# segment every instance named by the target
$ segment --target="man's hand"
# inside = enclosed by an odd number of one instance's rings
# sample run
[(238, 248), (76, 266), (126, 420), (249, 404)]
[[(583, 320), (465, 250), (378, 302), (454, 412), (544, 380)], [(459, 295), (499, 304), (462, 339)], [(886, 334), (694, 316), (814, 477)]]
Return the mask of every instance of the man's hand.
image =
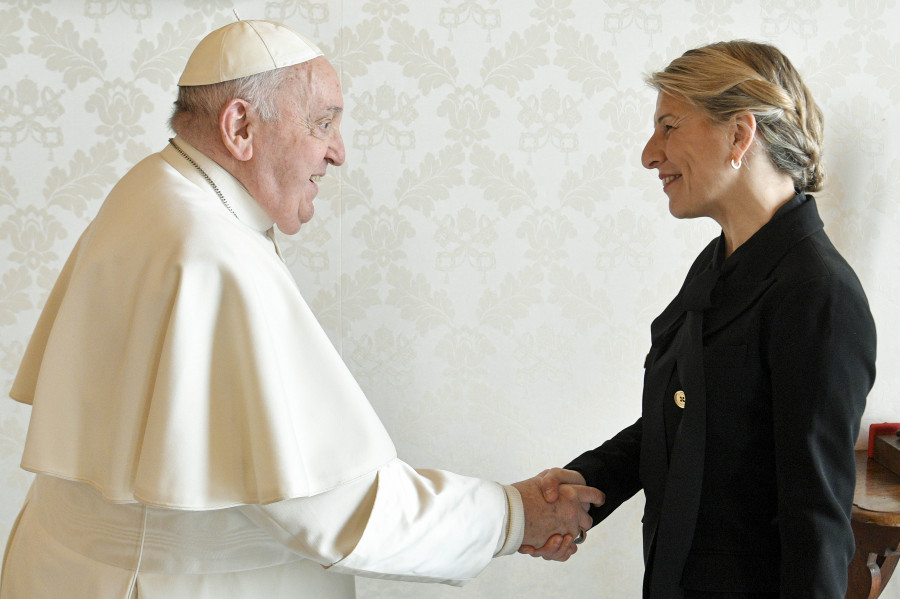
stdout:
[(513, 484), (521, 494), (525, 512), (525, 534), (520, 552), (563, 562), (577, 550), (574, 539), (592, 526), (592, 521), (587, 512), (591, 504), (602, 505), (605, 500), (604, 494), (595, 488), (585, 486), (584, 478), (576, 472), (559, 469), (554, 469), (544, 472), (533, 478)]
[(561, 529), (547, 539), (542, 545), (530, 544), (528, 534), (529, 515), (527, 502), (525, 507), (526, 515), (526, 537), (518, 552), (547, 560), (565, 561), (577, 551), (576, 538), (580, 535), (584, 535), (593, 523), (587, 513), (591, 505), (603, 505), (606, 495), (597, 489), (585, 486), (585, 481), (581, 474), (574, 471), (554, 468), (540, 473), (537, 477), (516, 485), (522, 495), (525, 503), (524, 494), (518, 485), (538, 480), (543, 500), (549, 504), (555, 504), (561, 499), (565, 502), (578, 501), (583, 514), (587, 519), (587, 526), (583, 525), (584, 519), (579, 518), (580, 527), (576, 533), (568, 529)]

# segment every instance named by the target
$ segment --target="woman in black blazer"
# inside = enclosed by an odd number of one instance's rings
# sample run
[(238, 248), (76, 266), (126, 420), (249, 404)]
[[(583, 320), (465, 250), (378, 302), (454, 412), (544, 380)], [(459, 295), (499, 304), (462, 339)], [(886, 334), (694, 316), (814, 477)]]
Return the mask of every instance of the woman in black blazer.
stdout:
[[(711, 217), (723, 230), (696, 258), (678, 295), (651, 325), (652, 345), (646, 358), (642, 418), (600, 446), (577, 457), (563, 470), (553, 469), (543, 483), (550, 494), (559, 480), (593, 485), (606, 493), (606, 504), (591, 511), (595, 524), (641, 489), (647, 498), (643, 521), (645, 565), (644, 598), (717, 597), (843, 598), (855, 542), (849, 521), (855, 481), (854, 447), (866, 396), (875, 380), (875, 327), (860, 281), (826, 236), (811, 193), (821, 188), (824, 173), (821, 161), (823, 116), (788, 59), (773, 46), (735, 40), (690, 50), (647, 80), (659, 93), (652, 135), (642, 153), (642, 165), (657, 172), (676, 218)], [(555, 537), (542, 548), (524, 551), (550, 559), (566, 559), (574, 550), (572, 539)]]

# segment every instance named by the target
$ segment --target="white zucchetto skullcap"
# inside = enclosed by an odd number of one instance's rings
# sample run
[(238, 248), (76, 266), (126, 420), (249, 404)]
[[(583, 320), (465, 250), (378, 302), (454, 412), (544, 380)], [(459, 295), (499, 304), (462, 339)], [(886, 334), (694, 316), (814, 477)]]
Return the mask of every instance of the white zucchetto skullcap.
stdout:
[(214, 31), (202, 39), (192, 53), (178, 82), (178, 86), (195, 86), (219, 83), (309, 61), (324, 54), (319, 48), (305, 37), (286, 26), (275, 22), (259, 20), (239, 20)]

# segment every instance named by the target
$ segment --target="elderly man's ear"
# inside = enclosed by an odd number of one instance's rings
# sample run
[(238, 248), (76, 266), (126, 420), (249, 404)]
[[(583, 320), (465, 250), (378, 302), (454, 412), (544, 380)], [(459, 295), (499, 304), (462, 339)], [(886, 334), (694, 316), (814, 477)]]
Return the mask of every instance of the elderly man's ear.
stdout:
[(238, 161), (247, 161), (251, 159), (253, 154), (253, 123), (251, 106), (247, 101), (235, 98), (228, 102), (220, 113), (219, 122), (219, 131), (223, 144), (229, 153)]

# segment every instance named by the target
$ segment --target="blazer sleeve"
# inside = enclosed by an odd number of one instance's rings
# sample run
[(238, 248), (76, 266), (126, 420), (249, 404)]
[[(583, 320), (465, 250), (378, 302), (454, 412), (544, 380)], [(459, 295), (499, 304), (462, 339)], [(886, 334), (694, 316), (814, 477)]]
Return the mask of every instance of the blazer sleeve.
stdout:
[(866, 397), (874, 381), (876, 336), (874, 323), (862, 288), (846, 264), (839, 264), (826, 275), (793, 282), (777, 306), (768, 327), (768, 367), (771, 373), (779, 527), (781, 538), (781, 595), (785, 597), (843, 598), (847, 582), (847, 567), (854, 551), (854, 539), (849, 520), (855, 485), (854, 449)]
[(599, 489), (606, 494), (606, 500), (603, 506), (593, 506), (589, 512), (595, 525), (605, 518), (620, 505), (639, 491), (642, 487), (639, 476), (639, 468), (642, 428), (642, 421), (640, 417), (635, 423), (621, 431), (598, 447), (582, 454), (565, 466), (582, 474), (588, 485)]

